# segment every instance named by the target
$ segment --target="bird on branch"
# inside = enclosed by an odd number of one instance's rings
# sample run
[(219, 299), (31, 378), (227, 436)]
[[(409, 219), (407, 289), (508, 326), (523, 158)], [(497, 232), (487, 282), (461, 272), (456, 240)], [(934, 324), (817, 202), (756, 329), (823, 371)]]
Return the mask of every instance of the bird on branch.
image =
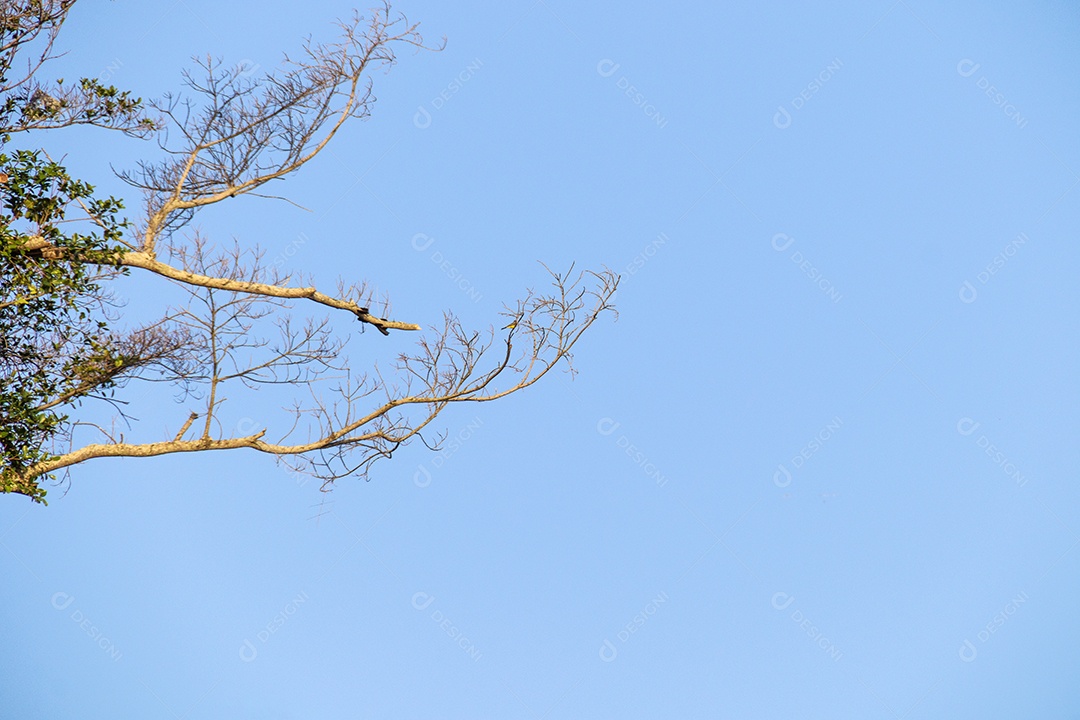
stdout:
[(381, 318), (371, 315), (368, 307), (359, 307), (355, 312), (356, 315), (359, 321), (372, 324), (384, 335), (388, 336), (389, 332), (382, 323), (390, 322), (383, 318)]

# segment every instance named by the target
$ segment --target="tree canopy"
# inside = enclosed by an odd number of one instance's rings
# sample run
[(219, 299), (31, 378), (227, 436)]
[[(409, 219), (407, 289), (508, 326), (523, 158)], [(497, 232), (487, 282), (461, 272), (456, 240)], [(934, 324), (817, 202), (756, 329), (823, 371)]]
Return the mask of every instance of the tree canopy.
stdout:
[[(273, 71), (258, 76), (207, 58), (184, 74), (185, 89), (148, 102), (94, 79), (45, 79), (57, 38), (75, 0), (20, 0), (0, 3), (0, 334), (0, 448), (0, 489), (44, 502), (47, 483), (77, 464), (101, 457), (134, 457), (246, 448), (272, 455), (290, 467), (322, 479), (325, 488), (346, 475), (366, 477), (371, 464), (415, 438), (439, 446), (428, 426), (452, 403), (493, 401), (530, 386), (563, 361), (572, 373), (572, 350), (584, 332), (611, 307), (619, 277), (609, 270), (552, 272), (550, 292), (526, 294), (503, 310), (512, 325), (506, 334), (468, 329), (451, 313), (419, 338), (416, 352), (399, 356), (392, 378), (377, 369), (359, 373), (345, 360), (346, 339), (334, 331), (330, 320), (343, 314), (384, 334), (422, 330), (419, 324), (380, 316), (368, 285), (339, 281), (332, 291), (266, 263), (259, 247), (217, 244), (189, 224), (201, 209), (240, 195), (260, 196), (263, 185), (293, 175), (326, 147), (345, 124), (369, 116), (373, 103), (370, 70), (393, 65), (398, 46), (426, 47), (417, 27), (388, 6), (339, 24), (337, 40), (323, 44), (310, 41)], [(81, 125), (158, 144), (147, 159), (118, 175), (139, 197), (137, 217), (126, 217), (124, 198), (98, 195), (90, 182), (75, 178), (37, 142), (38, 132)], [(125, 409), (124, 394), (134, 382), (167, 382), (183, 405), (175, 435), (132, 440), (99, 419), (101, 406), (140, 435)], [(273, 383), (298, 391), (284, 432), (271, 436), (268, 426), (229, 432), (219, 418), (227, 387), (253, 388)], [(108, 288), (118, 277), (136, 271), (181, 288), (187, 301), (167, 308), (153, 321), (131, 326)], [(75, 427), (94, 433), (93, 442), (76, 443)]]

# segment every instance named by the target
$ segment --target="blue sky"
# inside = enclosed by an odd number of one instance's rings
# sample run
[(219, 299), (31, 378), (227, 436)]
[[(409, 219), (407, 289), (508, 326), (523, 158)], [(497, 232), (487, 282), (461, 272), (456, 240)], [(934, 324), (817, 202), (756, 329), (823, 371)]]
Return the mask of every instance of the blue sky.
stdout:
[[(441, 3), (413, 0), (399, 5), (444, 52), (403, 53), (390, 74), (376, 73), (373, 118), (347, 127), (326, 153), (277, 189), (305, 208), (250, 197), (200, 216), (196, 225), (216, 242), (255, 244), (330, 288), (340, 274), (389, 292), (395, 318), (431, 326), (449, 309), (476, 329), (499, 324), (501, 307), (545, 281), (542, 266), (610, 267), (623, 274), (617, 323), (606, 319), (583, 338), (576, 380), (561, 374), (503, 402), (453, 408), (439, 418), (455, 449), (436, 456), (417, 444), (374, 469), (372, 482), (342, 481), (328, 497), (253, 453), (95, 461), (79, 467), (44, 509), (16, 496), (0, 501), (1, 718), (133, 717), (150, 718), (607, 717), (836, 718), (1077, 717), (1079, 547), (1077, 289), (1080, 153), (1076, 138), (1079, 11), (1071, 3), (776, 3), (576, 4), (559, 0)], [(181, 70), (196, 53), (271, 68), (307, 34), (328, 40), (347, 3), (83, 2), (72, 13), (56, 74), (101, 76), (148, 98), (179, 87)], [(75, 132), (49, 137), (78, 175), (119, 193), (109, 171), (154, 155), (152, 144)], [(364, 334), (344, 323), (359, 368), (412, 348), (416, 336)], [(134, 434), (157, 440), (191, 409), (165, 401), (147, 407)], [(146, 277), (124, 286), (137, 314), (163, 287)], [(236, 423), (272, 422), (274, 402), (232, 407)]]

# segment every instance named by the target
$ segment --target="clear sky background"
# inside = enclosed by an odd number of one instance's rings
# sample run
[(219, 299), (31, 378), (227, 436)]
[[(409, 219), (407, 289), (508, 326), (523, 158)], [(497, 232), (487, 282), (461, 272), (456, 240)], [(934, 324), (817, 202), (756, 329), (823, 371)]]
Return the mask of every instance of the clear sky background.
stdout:
[[(389, 292), (395, 318), (435, 326), (448, 308), (477, 330), (500, 324), (502, 304), (545, 282), (541, 265), (619, 270), (618, 323), (606, 318), (582, 339), (576, 379), (554, 374), (529, 391), (497, 403), (451, 408), (438, 423), (458, 444), (439, 457), (417, 444), (374, 468), (372, 482), (342, 481), (328, 497), (253, 452), (92, 462), (76, 468), (45, 509), (17, 496), (0, 497), (0, 718), (578, 718), (582, 717), (835, 718), (1078, 717), (1080, 552), (1077, 296), (1080, 148), (1077, 138), (1080, 12), (1072, 2), (622, 3), (515, 0), (500, 3), (409, 1), (398, 4), (444, 52), (404, 52), (390, 74), (376, 73), (374, 117), (348, 126), (323, 156), (275, 190), (307, 208), (248, 197), (201, 215), (195, 224), (217, 242), (255, 243), (330, 288), (339, 274)], [(208, 53), (270, 69), (307, 34), (329, 40), (347, 2), (83, 1), (72, 13), (55, 73), (97, 75), (149, 98), (177, 88), (191, 55)], [(154, 145), (95, 133), (53, 136), (75, 174), (120, 192), (109, 171), (155, 155)], [(416, 335), (381, 336), (335, 317), (359, 369), (414, 347)], [(164, 401), (148, 408), (131, 434), (149, 442), (177, 428), (193, 407)], [(126, 286), (135, 314), (162, 293), (162, 282), (138, 277)], [(237, 423), (272, 423), (273, 402), (230, 408)], [(432, 260), (435, 252), (468, 281), (465, 290)], [(421, 252), (412, 241), (419, 232), (435, 241)]]

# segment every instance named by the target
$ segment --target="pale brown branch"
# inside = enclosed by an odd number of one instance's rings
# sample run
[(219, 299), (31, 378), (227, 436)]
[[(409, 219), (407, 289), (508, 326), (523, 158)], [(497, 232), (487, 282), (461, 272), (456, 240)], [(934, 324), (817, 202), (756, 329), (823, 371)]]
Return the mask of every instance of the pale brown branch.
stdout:
[(362, 322), (371, 324), (386, 335), (390, 329), (416, 331), (422, 328), (416, 324), (390, 320), (375, 316), (365, 308), (352, 301), (344, 300), (321, 293), (315, 287), (285, 287), (269, 284), (202, 275), (177, 268), (157, 260), (151, 255), (141, 252), (127, 252), (121, 257), (120, 264), (131, 267), (137, 267), (189, 285), (241, 293), (288, 299), (307, 299), (325, 306), (350, 311)]
[(194, 412), (190, 413), (189, 417), (175, 436), (174, 441), (180, 441), (183, 436), (198, 417), (198, 413)]
[[(329, 46), (307, 44), (299, 62), (286, 58), (286, 69), (256, 81), (207, 60), (204, 80), (187, 74), (188, 86), (204, 98), (205, 106), (170, 98), (159, 108), (181, 134), (178, 147), (161, 140), (165, 158), (123, 178), (146, 193), (146, 213), (127, 247), (142, 246), (115, 254), (116, 269), (106, 265), (101, 253), (74, 259), (39, 235), (27, 238), (21, 250), (30, 261), (96, 262), (104, 274), (134, 267), (175, 282), (187, 297), (155, 324), (123, 334), (108, 333), (88, 356), (69, 363), (74, 369), (53, 405), (74, 401), (154, 369), (153, 380), (172, 383), (205, 406), (205, 412), (191, 412), (173, 438), (135, 443), (105, 433), (105, 440), (53, 455), (5, 480), (6, 487), (32, 488), (34, 479), (95, 458), (160, 456), (177, 453), (248, 448), (289, 463), (304, 464), (327, 485), (350, 474), (365, 476), (373, 463), (392, 454), (425, 431), (451, 404), (494, 401), (534, 385), (560, 363), (573, 375), (572, 354), (584, 333), (610, 306), (620, 278), (612, 272), (551, 274), (554, 291), (541, 296), (529, 291), (503, 314), (515, 321), (504, 336), (467, 330), (448, 312), (443, 325), (420, 337), (414, 353), (398, 356), (396, 379), (375, 364), (374, 372), (353, 372), (328, 319), (309, 318), (294, 324), (286, 313), (295, 306), (341, 309), (386, 335), (392, 330), (420, 331), (419, 326), (372, 314), (374, 290), (339, 280), (336, 296), (319, 291), (312, 280), (280, 272), (264, 262), (261, 250), (218, 250), (197, 231), (181, 241), (175, 231), (203, 207), (255, 190), (296, 171), (322, 151), (349, 118), (366, 117), (374, 98), (361, 76), (375, 63), (393, 64), (392, 43), (402, 42), (422, 47), (415, 25), (390, 18), (388, 5), (373, 18), (365, 34), (357, 29), (359, 20), (343, 25), (343, 39)], [(254, 433), (225, 430), (221, 406), (238, 391), (287, 385), (305, 385), (311, 400), (293, 401), (291, 427), (273, 443), (266, 439), (271, 423)], [(270, 340), (260, 330), (275, 322), (281, 338)], [(71, 218), (107, 227), (103, 218)], [(158, 244), (167, 247), (170, 256), (157, 259)], [(392, 315), (387, 297), (379, 312)], [(127, 408), (113, 405), (126, 422)]]

